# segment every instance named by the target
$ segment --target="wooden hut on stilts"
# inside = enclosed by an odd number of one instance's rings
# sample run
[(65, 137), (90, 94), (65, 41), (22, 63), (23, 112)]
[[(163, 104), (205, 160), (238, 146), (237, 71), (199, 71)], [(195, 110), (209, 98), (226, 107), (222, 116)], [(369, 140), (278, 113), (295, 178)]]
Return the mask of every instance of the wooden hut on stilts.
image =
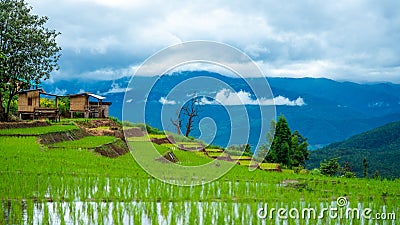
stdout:
[[(109, 109), (110, 104), (111, 106), (111, 102), (104, 102), (105, 97), (97, 95), (90, 93), (81, 93), (79, 94), (69, 95), (70, 101), (70, 108), (71, 118), (75, 117), (74, 116), (74, 113), (82, 113), (84, 116), (84, 118), (104, 118), (108, 117)], [(95, 101), (91, 101), (91, 99), (95, 99)]]
[[(58, 98), (63, 96), (46, 93), (43, 89), (35, 89), (31, 90), (27, 90), (19, 92), (18, 97), (18, 112), (21, 119), (37, 119), (44, 118), (54, 120), (60, 120), (60, 115), (58, 105)], [(43, 95), (50, 97), (55, 97), (55, 103), (54, 107), (46, 107), (42, 106), (40, 100)]]

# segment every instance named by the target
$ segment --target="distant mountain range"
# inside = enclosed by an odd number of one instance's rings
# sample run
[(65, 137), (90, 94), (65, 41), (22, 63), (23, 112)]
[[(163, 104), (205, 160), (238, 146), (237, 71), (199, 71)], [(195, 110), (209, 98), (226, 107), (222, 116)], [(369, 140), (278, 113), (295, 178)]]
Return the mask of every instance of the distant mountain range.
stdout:
[(310, 155), (310, 159), (307, 163), (307, 168), (318, 168), (324, 159), (330, 159), (338, 157), (342, 167), (346, 161), (349, 162), (352, 169), (360, 177), (362, 177), (363, 171), (362, 161), (366, 156), (368, 164), (368, 175), (372, 177), (376, 170), (379, 174), (379, 175), (387, 178), (400, 177), (400, 169), (398, 165), (398, 161), (400, 158), (400, 122), (394, 122), (354, 136), (344, 141), (331, 144), (319, 150), (312, 151)]
[[(315, 148), (346, 139), (358, 133), (380, 126), (389, 122), (400, 120), (400, 85), (389, 83), (367, 84), (360, 84), (349, 82), (339, 82), (327, 79), (302, 78), (298, 79), (292, 78), (267, 78), (275, 97), (280, 96), (290, 102), (298, 102), (303, 104), (283, 104), (277, 107), (277, 115), (284, 114), (287, 119), (292, 130), (299, 130), (301, 134), (308, 138), (310, 144)], [(151, 109), (148, 116), (150, 125), (163, 129), (160, 122), (159, 111), (162, 105), (160, 99), (166, 96), (171, 89), (186, 79), (194, 77), (212, 77), (227, 83), (236, 91), (247, 91), (251, 93), (241, 79), (203, 71), (183, 72), (178, 74), (150, 77), (141, 77), (137, 79), (137, 84), (128, 90), (134, 94), (143, 84), (158, 80), (148, 100), (148, 105)], [(114, 81), (78, 80), (67, 80), (44, 83), (43, 88), (48, 92), (60, 94), (71, 94), (85, 91), (105, 95), (108, 101), (113, 102), (109, 113), (113, 116), (121, 118), (122, 107), (124, 98), (124, 92), (129, 82), (130, 78), (122, 78)], [(214, 116), (215, 121), (221, 121), (214, 143), (222, 145), (226, 142), (226, 138), (229, 134), (229, 129), (225, 123), (227, 115), (219, 108), (209, 104), (203, 111), (204, 116)], [(260, 114), (254, 113), (250, 105), (247, 109), (255, 124)], [(127, 104), (134, 104), (145, 99), (128, 99)], [(204, 84), (206, 91), (221, 91), (217, 87), (213, 89)], [(250, 136), (250, 144), (254, 144), (258, 138)], [(266, 78), (252, 78), (252, 82), (256, 83)], [(196, 137), (201, 133), (196, 128), (192, 135)]]

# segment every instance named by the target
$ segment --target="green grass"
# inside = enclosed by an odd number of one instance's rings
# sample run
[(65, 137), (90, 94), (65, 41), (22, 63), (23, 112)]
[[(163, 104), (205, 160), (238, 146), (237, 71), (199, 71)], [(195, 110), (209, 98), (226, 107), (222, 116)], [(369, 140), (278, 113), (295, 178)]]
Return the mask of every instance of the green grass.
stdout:
[(60, 142), (52, 145), (52, 147), (75, 148), (93, 148), (97, 147), (101, 145), (107, 144), (113, 142), (116, 138), (112, 136), (87, 136), (89, 137), (85, 137), (79, 140), (73, 141)]
[(179, 150), (174, 150), (173, 152), (177, 157), (179, 160), (181, 165), (190, 166), (194, 166), (203, 165), (213, 161), (213, 160), (203, 155), (199, 154), (196, 152), (185, 151)]
[(61, 132), (70, 131), (80, 129), (74, 125), (53, 125), (51, 126), (40, 127), (26, 128), (4, 129), (0, 129), (0, 134), (13, 135), (38, 135), (50, 133)]
[[(200, 154), (196, 154), (196, 152), (185, 151), (179, 150), (174, 150), (164, 145), (159, 145), (148, 142), (129, 142), (129, 145), (132, 147), (133, 151), (142, 151), (144, 155), (146, 152), (150, 151), (150, 148), (154, 147), (158, 152), (161, 155), (165, 154), (168, 151), (172, 151), (180, 161), (179, 164), (185, 165), (188, 166), (192, 166), (203, 165), (213, 160)], [(160, 157), (156, 155), (155, 155), (153, 159)]]
[(161, 156), (162, 155), (166, 153), (166, 152), (170, 150), (169, 148), (162, 145), (152, 144), (154, 143), (143, 141), (139, 141), (135, 142), (129, 142), (130, 147), (131, 146), (133, 150), (137, 151), (141, 151), (141, 152), (145, 153), (151, 150), (150, 148), (155, 148)]
[(149, 141), (153, 138), (159, 139), (166, 138), (166, 135), (160, 134), (148, 134), (150, 135), (145, 135), (141, 137), (130, 137), (129, 136), (128, 141), (138, 141), (140, 142), (145, 141)]

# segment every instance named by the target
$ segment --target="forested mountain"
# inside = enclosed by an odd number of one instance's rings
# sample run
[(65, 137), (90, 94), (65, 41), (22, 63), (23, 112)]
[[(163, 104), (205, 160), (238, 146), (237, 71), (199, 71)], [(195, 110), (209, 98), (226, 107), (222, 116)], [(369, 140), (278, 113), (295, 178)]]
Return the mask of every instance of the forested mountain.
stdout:
[(363, 170), (362, 162), (365, 156), (367, 158), (368, 166), (368, 173), (371, 177), (377, 170), (380, 176), (388, 178), (396, 177), (400, 177), (400, 169), (399, 165), (400, 153), (400, 122), (393, 122), (366, 132), (354, 136), (344, 141), (331, 144), (323, 148), (310, 153), (310, 159), (307, 164), (307, 168), (317, 168), (324, 159), (329, 159), (339, 157), (339, 161), (343, 166), (345, 162), (349, 162), (352, 169), (358, 176), (362, 176)]
[[(291, 130), (297, 130), (306, 137), (313, 149), (335, 142), (344, 140), (354, 135), (385, 124), (391, 122), (400, 120), (400, 85), (389, 83), (361, 84), (350, 82), (342, 82), (321, 78), (267, 78), (272, 90), (274, 97), (281, 96), (291, 101), (301, 98), (305, 103), (301, 105), (288, 105), (282, 104), (277, 106), (277, 116), (283, 114), (288, 120)], [(173, 126), (165, 128), (160, 125), (159, 112), (162, 105), (159, 100), (167, 95), (170, 90), (178, 84), (187, 79), (200, 76), (214, 78), (228, 84), (236, 91), (249, 91), (243, 80), (205, 71), (190, 71), (164, 76), (142, 77), (136, 79), (137, 84), (130, 87), (129, 91), (134, 93), (142, 87), (141, 83), (157, 81), (150, 97), (147, 101), (149, 106), (152, 110), (148, 112), (149, 124), (160, 129), (173, 129)], [(128, 77), (110, 81), (98, 80), (67, 80), (44, 83), (43, 87), (48, 92), (53, 93), (70, 94), (85, 91), (103, 95), (113, 103), (110, 109), (110, 114), (121, 119), (125, 90), (131, 78)], [(202, 116), (211, 116), (216, 121), (228, 121), (225, 113), (213, 105), (206, 105), (203, 110)], [(224, 140), (229, 133), (229, 124), (221, 124), (214, 143), (223, 144)], [(249, 116), (253, 118), (253, 126), (257, 131), (258, 115), (254, 114), (251, 106), (248, 106)], [(198, 84), (204, 87), (203, 94), (219, 92), (221, 88), (212, 88), (205, 84)], [(134, 107), (145, 99), (125, 99), (125, 104)], [(257, 135), (250, 136), (250, 144), (254, 144), (258, 139)], [(199, 130), (194, 128), (192, 135), (199, 137)], [(263, 82), (256, 82), (266, 78), (252, 78), (254, 84)], [(135, 118), (123, 118), (131, 121)], [(178, 103), (180, 99), (172, 99)]]

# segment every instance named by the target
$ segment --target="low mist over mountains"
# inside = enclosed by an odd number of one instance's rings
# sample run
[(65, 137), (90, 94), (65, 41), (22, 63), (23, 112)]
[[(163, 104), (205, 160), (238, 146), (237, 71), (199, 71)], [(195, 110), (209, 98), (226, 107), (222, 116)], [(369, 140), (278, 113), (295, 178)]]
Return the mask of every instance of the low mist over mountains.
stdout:
[[(303, 78), (267, 78), (272, 90), (277, 107), (277, 115), (284, 114), (287, 119), (292, 130), (299, 130), (302, 135), (308, 138), (309, 142), (314, 148), (343, 140), (357, 134), (393, 121), (400, 120), (400, 85), (388, 83), (370, 84), (360, 84), (349, 82), (339, 82), (327, 79)], [(250, 90), (244, 85), (243, 80), (214, 73), (199, 71), (182, 73), (158, 77), (142, 77), (138, 80), (138, 84), (127, 90), (134, 93), (136, 88), (141, 88), (140, 83), (152, 82), (158, 79), (157, 85), (148, 100), (149, 105), (154, 108), (155, 115), (148, 115), (150, 125), (161, 128), (159, 117), (156, 113), (162, 104), (169, 103), (162, 100), (172, 88), (181, 82), (191, 77), (204, 76), (216, 78), (229, 84), (237, 93), (241, 92), (250, 102), (254, 100)], [(130, 79), (123, 78), (115, 81), (78, 80), (66, 81), (56, 81), (52, 83), (44, 83), (43, 87), (47, 92), (59, 94), (69, 94), (81, 92), (90, 92), (107, 96), (107, 101), (113, 102), (110, 114), (121, 119), (122, 108), (124, 97), (124, 92)], [(222, 126), (213, 143), (223, 145), (225, 136), (229, 135), (228, 128)], [(225, 113), (218, 113), (217, 109), (213, 108), (214, 119), (223, 121), (227, 119)], [(126, 104), (134, 104), (145, 99), (126, 99)], [(217, 95), (223, 89), (207, 90), (207, 83), (203, 91), (212, 91)], [(250, 137), (251, 145), (255, 142), (258, 137)], [(192, 134), (197, 137), (200, 133), (196, 128)], [(207, 107), (214, 107), (207, 104), (203, 110), (207, 114)], [(260, 78), (252, 78), (255, 84)], [(248, 107), (250, 116), (252, 112), (251, 107)], [(257, 120), (257, 113), (253, 116)]]

